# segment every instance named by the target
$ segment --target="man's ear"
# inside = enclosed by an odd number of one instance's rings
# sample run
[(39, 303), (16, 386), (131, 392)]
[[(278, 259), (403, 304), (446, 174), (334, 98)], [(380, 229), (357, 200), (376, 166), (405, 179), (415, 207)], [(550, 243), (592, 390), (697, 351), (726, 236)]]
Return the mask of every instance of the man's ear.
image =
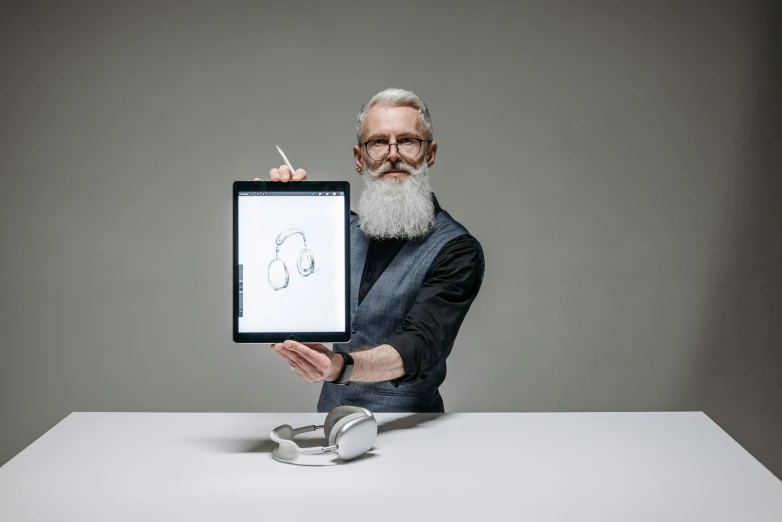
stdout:
[(426, 159), (428, 167), (433, 166), (437, 150), (437, 142), (433, 140), (428, 149), (427, 155)]
[(355, 145), (353, 148), (354, 157), (355, 161), (356, 169), (359, 174), (363, 174), (362, 169), (363, 168), (361, 158), (361, 150), (359, 146)]

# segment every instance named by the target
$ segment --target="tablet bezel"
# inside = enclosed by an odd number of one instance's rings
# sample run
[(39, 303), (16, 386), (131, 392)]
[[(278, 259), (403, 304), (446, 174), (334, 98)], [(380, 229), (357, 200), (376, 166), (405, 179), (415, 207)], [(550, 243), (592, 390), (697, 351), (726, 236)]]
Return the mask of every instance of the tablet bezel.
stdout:
[[(233, 339), (235, 343), (278, 343), (287, 340), (318, 343), (323, 342), (345, 343), (350, 341), (350, 258), (350, 186), (348, 181), (310, 181), (284, 182), (260, 181), (235, 181), (233, 185)], [(300, 191), (323, 192), (344, 192), (345, 276), (345, 320), (343, 332), (239, 332), (239, 285), (238, 240), (239, 224), (238, 205), (240, 192), (302, 192)]]

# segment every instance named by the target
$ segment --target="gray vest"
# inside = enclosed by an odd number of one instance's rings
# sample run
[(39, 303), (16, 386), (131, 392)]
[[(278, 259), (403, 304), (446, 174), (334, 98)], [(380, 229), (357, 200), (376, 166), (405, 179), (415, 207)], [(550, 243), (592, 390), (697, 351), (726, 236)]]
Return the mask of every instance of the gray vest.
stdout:
[[(401, 325), (416, 298), (426, 273), (436, 256), (447, 242), (469, 232), (442, 209), (436, 216), (434, 228), (428, 236), (420, 240), (407, 242), (375, 283), (359, 305), (358, 296), (367, 254), (369, 239), (359, 228), (357, 215), (352, 214), (350, 227), (351, 255), (351, 341), (346, 344), (334, 343), (333, 350), (339, 352), (377, 346), (382, 344), (401, 331)], [(441, 412), (445, 409), (438, 389), (446, 377), (446, 363), (443, 358), (434, 368), (424, 370), (426, 377), (415, 383), (401, 383), (396, 387), (389, 382), (371, 383), (351, 383), (345, 386), (324, 381), (317, 407), (318, 412), (327, 412), (339, 405), (351, 405), (364, 407), (373, 412)]]

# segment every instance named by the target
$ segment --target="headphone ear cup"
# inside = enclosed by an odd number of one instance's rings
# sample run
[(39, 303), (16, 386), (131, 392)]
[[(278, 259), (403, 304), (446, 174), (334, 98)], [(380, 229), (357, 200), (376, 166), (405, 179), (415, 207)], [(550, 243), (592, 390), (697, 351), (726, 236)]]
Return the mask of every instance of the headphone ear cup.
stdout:
[(331, 435), (337, 422), (347, 416), (356, 413), (363, 413), (368, 415), (372, 415), (367, 409), (355, 406), (337, 406), (329, 412), (324, 422), (324, 435), (329, 445), (333, 445), (331, 441)]
[(279, 427), (274, 430), (272, 435), (274, 440), (278, 439), (289, 440), (293, 440), (294, 436), (294, 431), (291, 426), (286, 424)]
[(276, 258), (268, 265), (267, 276), (270, 286), (276, 291), (287, 287), (289, 280), (289, 273), (287, 267), (282, 259)]
[(295, 462), (298, 458), (298, 454), (295, 447), (292, 443), (288, 442), (282, 442), (278, 444), (278, 447), (273, 450), (273, 456), (278, 460), (286, 462)]
[(311, 251), (307, 249), (303, 249), (299, 255), (297, 262), (297, 266), (299, 271), (302, 276), (307, 276), (313, 273), (315, 264), (314, 255)]
[(293, 442), (294, 434), (293, 428), (289, 425), (284, 425), (275, 429), (272, 433), (271, 437), (273, 441), (277, 442), (278, 446), (273, 451), (273, 456), (275, 459), (287, 462), (292, 462), (298, 460), (298, 450), (297, 445)]
[(332, 430), (330, 435), (332, 440), (328, 441), (330, 446), (337, 446), (336, 452), (340, 459), (347, 461), (354, 459), (366, 453), (372, 448), (376, 438), (377, 432), (377, 422), (373, 415), (362, 412), (351, 414), (339, 420)]
[(366, 416), (362, 411), (358, 413), (352, 413), (345, 416), (339, 419), (335, 424), (329, 434), (328, 443), (329, 447), (335, 445), (339, 434), (341, 429), (348, 423), (354, 420)]

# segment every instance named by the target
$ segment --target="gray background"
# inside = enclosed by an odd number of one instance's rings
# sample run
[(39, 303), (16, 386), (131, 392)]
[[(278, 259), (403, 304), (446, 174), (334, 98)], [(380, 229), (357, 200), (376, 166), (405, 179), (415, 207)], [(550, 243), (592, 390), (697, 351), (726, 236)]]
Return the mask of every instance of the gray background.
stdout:
[(282, 360), (265, 345), (234, 345), (231, 340), (231, 182), (263, 174), (279, 163), (275, 143), (314, 180), (343, 179), (353, 183), (355, 206), (361, 183), (352, 166), (355, 115), (366, 98), (389, 85), (412, 89), (429, 104), (440, 149), (431, 179), (441, 203), (483, 243), (487, 258), (486, 280), (456, 342), (443, 391), (447, 411), (596, 411), (703, 410), (775, 473), (782, 474), (782, 269), (780, 182), (780, 64), (779, 15), (770, 2), (513, 2), (515, 3), (217, 2), (70, 3), (4, 2), (0, 11), (0, 343), (0, 463), (5, 462), (72, 411), (314, 411), (319, 387), (298, 382)]

